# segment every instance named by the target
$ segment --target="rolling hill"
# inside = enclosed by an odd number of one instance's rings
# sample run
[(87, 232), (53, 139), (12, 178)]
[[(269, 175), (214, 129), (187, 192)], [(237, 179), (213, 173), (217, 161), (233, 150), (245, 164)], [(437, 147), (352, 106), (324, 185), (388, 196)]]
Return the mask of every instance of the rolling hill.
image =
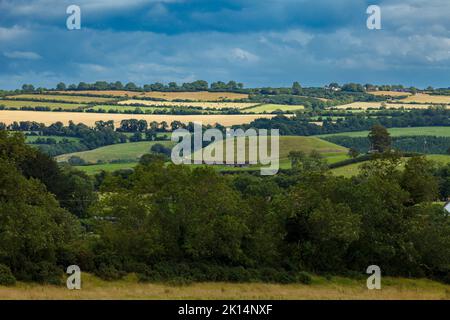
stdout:
[[(314, 150), (318, 152), (331, 163), (343, 160), (347, 158), (347, 148), (343, 147), (316, 137), (294, 136), (280, 136), (279, 145), (279, 153), (280, 165), (282, 168), (286, 168), (290, 167), (290, 164), (288, 156), (291, 151), (301, 151), (308, 154)], [(209, 154), (217, 147), (218, 142), (210, 145), (203, 149), (203, 152)], [(246, 160), (248, 160), (248, 154), (249, 148), (247, 139), (245, 148), (246, 154)], [(237, 146), (235, 141), (235, 160), (236, 156)], [(268, 148), (270, 154), (270, 142)], [(224, 146), (224, 152), (226, 151), (225, 144)]]

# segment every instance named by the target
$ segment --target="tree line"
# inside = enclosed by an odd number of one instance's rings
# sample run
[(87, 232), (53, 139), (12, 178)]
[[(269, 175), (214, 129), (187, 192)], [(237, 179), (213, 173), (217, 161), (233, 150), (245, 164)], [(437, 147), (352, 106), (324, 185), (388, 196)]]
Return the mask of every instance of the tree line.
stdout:
[[(232, 80), (226, 83), (221, 81), (213, 82), (210, 84), (204, 80), (198, 80), (191, 82), (185, 82), (180, 85), (175, 82), (171, 82), (164, 84), (160, 82), (156, 82), (151, 84), (144, 84), (143, 86), (139, 86), (132, 82), (124, 84), (120, 81), (113, 82), (101, 81), (97, 81), (94, 83), (81, 82), (77, 84), (71, 84), (67, 85), (63, 82), (58, 83), (55, 89), (59, 91), (70, 90), (116, 90), (139, 91), (144, 91), (148, 92), (153, 91), (169, 92), (186, 91), (209, 91), (207, 90), (216, 91), (236, 91), (244, 89), (244, 84)], [(24, 85), (21, 90), (28, 91), (34, 91), (34, 87), (31, 85)]]

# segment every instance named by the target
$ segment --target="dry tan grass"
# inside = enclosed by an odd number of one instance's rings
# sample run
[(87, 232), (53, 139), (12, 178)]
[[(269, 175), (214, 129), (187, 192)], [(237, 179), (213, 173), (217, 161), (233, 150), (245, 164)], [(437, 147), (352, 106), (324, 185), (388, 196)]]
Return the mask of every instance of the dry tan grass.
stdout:
[(258, 105), (258, 103), (250, 103), (228, 102), (183, 102), (161, 101), (151, 101), (147, 100), (129, 99), (131, 100), (121, 101), (117, 104), (124, 105), (129, 105), (138, 104), (150, 106), (154, 106), (185, 107), (191, 107), (210, 108), (214, 109), (231, 108), (235, 108), (239, 109), (251, 107)]
[(392, 97), (407, 96), (411, 95), (412, 94), (408, 92), (404, 92), (388, 91), (370, 91), (372, 92), (367, 92), (373, 95), (380, 96), (388, 96)]
[(450, 299), (450, 286), (441, 284), (427, 280), (413, 280), (384, 278), (382, 285), (382, 290), (367, 290), (365, 280), (342, 280), (326, 282), (322, 280), (311, 285), (292, 284), (288, 285), (253, 283), (236, 284), (232, 283), (198, 283), (182, 286), (172, 286), (161, 284), (143, 284), (137, 282), (136, 277), (132, 275), (121, 281), (108, 282), (102, 281), (90, 275), (84, 274), (82, 278), (82, 289), (70, 291), (64, 287), (21, 283), (14, 287), (0, 287), (0, 299), (139, 299), (236, 299), (240, 300), (277, 299), (294, 300), (307, 299), (338, 299), (342, 300), (367, 299), (401, 299), (405, 300), (420, 299)]
[(235, 100), (244, 99), (248, 98), (248, 94), (243, 94), (228, 92), (209, 92), (205, 91), (193, 92), (137, 92), (121, 90), (88, 90), (84, 91), (53, 91), (62, 94), (71, 94), (75, 95), (79, 94), (94, 95), (105, 95), (119, 97), (148, 97), (158, 99), (170, 100), (169, 101), (178, 99), (182, 100), (201, 101), (212, 101)]
[(143, 95), (146, 97), (156, 98), (168, 100), (173, 100), (177, 99), (197, 101), (212, 101), (235, 100), (244, 99), (249, 98), (247, 94), (234, 93), (230, 92), (214, 92), (200, 91), (198, 92), (147, 92)]
[(0, 122), (10, 124), (15, 121), (36, 121), (47, 125), (59, 121), (66, 124), (71, 120), (77, 123), (83, 123), (90, 126), (94, 125), (96, 121), (104, 121), (113, 120), (116, 126), (124, 119), (142, 119), (149, 122), (154, 121), (160, 122), (165, 121), (170, 124), (173, 121), (180, 121), (184, 123), (193, 122), (200, 122), (205, 125), (219, 123), (224, 126), (228, 126), (248, 123), (258, 118), (271, 118), (276, 115), (241, 114), (239, 115), (151, 115), (129, 114), (112, 114), (94, 113), (72, 112), (49, 112), (27, 111), (22, 111), (0, 110)]
[(402, 102), (409, 103), (413, 102), (418, 103), (424, 103), (445, 104), (450, 104), (450, 96), (437, 95), (421, 94), (415, 94), (417, 95), (412, 95), (406, 98), (401, 100)]

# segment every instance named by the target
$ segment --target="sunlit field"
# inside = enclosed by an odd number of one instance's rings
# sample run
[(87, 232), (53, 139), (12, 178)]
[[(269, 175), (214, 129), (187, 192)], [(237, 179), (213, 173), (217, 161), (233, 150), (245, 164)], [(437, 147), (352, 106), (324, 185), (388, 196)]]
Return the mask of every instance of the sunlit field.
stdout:
[(94, 126), (96, 121), (102, 120), (104, 121), (113, 120), (116, 125), (119, 125), (121, 120), (128, 119), (142, 119), (150, 122), (154, 121), (161, 122), (165, 121), (169, 124), (173, 121), (180, 121), (184, 123), (195, 122), (200, 122), (205, 125), (209, 124), (213, 125), (217, 123), (227, 126), (248, 123), (258, 118), (271, 118), (275, 116), (269, 114), (265, 115), (251, 114), (227, 115), (151, 115), (129, 114), (113, 114), (66, 112), (48, 112), (26, 111), (18, 111), (0, 110), (0, 122), (8, 124), (21, 121), (34, 121), (47, 124), (48, 125), (58, 121), (67, 124), (71, 121), (78, 123), (83, 123), (90, 126)]
[(142, 300), (155, 299), (213, 299), (248, 300), (295, 300), (309, 299), (358, 300), (363, 299), (367, 300), (382, 299), (395, 300), (399, 299), (404, 300), (429, 299), (446, 300), (450, 299), (450, 286), (429, 280), (422, 279), (382, 278), (382, 290), (368, 290), (366, 286), (366, 279), (362, 278), (358, 280), (338, 277), (327, 278), (314, 276), (311, 285), (297, 284), (286, 285), (265, 283), (203, 283), (185, 284), (139, 283), (136, 277), (131, 275), (119, 281), (104, 281), (91, 275), (82, 274), (82, 290), (69, 290), (63, 286), (56, 286), (20, 283), (13, 287), (0, 287), (0, 299), (138, 299)]
[(77, 95), (77, 94), (114, 96), (119, 97), (144, 97), (167, 100), (169, 101), (174, 100), (208, 101), (238, 100), (248, 98), (248, 94), (244, 94), (229, 92), (209, 92), (205, 91), (189, 92), (142, 92), (118, 90), (79, 90), (75, 91), (55, 91), (56, 93)]

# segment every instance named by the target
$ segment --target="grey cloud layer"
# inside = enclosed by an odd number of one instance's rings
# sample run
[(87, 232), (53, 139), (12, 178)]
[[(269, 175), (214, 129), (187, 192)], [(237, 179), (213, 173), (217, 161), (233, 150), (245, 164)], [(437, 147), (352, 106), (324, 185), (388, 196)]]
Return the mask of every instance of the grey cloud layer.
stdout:
[[(182, 30), (132, 30), (113, 19), (107, 24), (109, 16), (116, 17), (122, 10), (126, 21), (134, 17), (124, 14), (128, 11), (138, 10), (137, 20), (153, 16), (145, 9), (149, 3), (160, 7), (154, 16), (173, 18), (172, 24), (177, 25), (180, 13), (169, 10), (185, 4), (188, 1), (131, 1), (123, 8), (124, 1), (77, 1), (89, 9), (81, 12), (87, 16), (91, 9), (102, 14), (102, 24), (88, 26), (79, 31), (68, 31), (55, 22), (58, 17), (62, 17), (64, 26), (66, 14), (57, 12), (65, 1), (44, 0), (39, 1), (20, 1), (14, 10), (11, 1), (0, 1), (0, 7), (5, 23), (0, 20), (0, 87), (16, 87), (23, 82), (54, 86), (56, 81), (73, 82), (103, 80), (111, 81), (118, 80), (142, 83), (157, 81), (188, 81), (201, 78), (209, 81), (235, 79), (250, 85), (287, 85), (296, 79), (307, 85), (320, 85), (333, 81), (345, 82), (400, 83), (422, 86), (450, 86), (450, 25), (449, 21), (450, 1), (381, 1), (383, 24), (383, 31), (369, 31), (365, 27), (367, 1), (267, 1), (264, 6), (255, 6), (256, 1), (217, 1), (221, 6), (198, 9), (202, 1), (192, 1), (192, 8), (186, 16), (192, 26)], [(54, 9), (46, 11), (38, 8), (43, 4)], [(297, 17), (303, 21), (294, 22)], [(260, 21), (270, 18), (274, 21)], [(36, 15), (36, 19), (27, 19)]]

